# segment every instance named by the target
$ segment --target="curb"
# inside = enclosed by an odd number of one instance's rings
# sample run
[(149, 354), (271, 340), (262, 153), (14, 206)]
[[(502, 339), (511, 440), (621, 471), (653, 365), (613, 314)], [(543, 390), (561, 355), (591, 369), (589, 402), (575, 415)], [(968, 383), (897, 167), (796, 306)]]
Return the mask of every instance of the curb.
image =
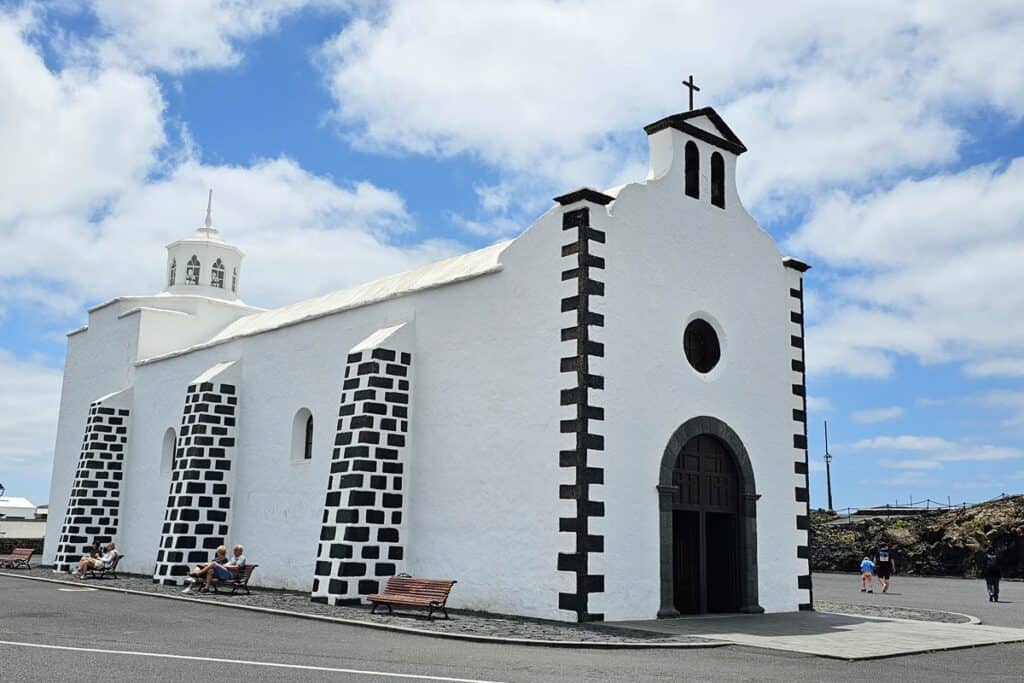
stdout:
[(705, 642), (635, 642), (542, 640), (443, 632), (397, 625), (288, 611), (279, 609), (238, 604), (108, 586), (36, 576), (30, 576), (0, 571), (0, 576), (26, 580), (81, 587), (118, 593), (173, 600), (284, 616), (424, 636), (485, 643), (581, 649), (702, 649), (728, 646), (732, 643), (709, 639)]

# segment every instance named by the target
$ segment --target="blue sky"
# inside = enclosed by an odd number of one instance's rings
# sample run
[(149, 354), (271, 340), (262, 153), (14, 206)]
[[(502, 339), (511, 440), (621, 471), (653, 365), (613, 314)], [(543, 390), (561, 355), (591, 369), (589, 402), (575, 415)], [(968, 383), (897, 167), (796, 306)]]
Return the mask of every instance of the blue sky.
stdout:
[[(829, 419), (836, 507), (922, 499), (977, 500), (1024, 489), (1024, 58), (1024, 9), (1011, 2), (976, 2), (968, 12), (926, 3), (867, 3), (855, 11), (796, 1), (766, 10), (673, 2), (357, 2), (341, 0), (243, 0), (0, 2), (0, 339), (0, 480), (11, 494), (46, 501), (66, 332), (84, 323), (86, 307), (116, 295), (158, 291), (163, 274), (164, 244), (190, 231), (202, 218), (206, 187), (215, 187), (215, 217), (224, 235), (248, 251), (242, 293), (250, 304), (273, 306), (363, 281), (516, 235), (550, 205), (550, 197), (581, 185), (606, 187), (646, 175), (645, 124), (685, 107), (681, 80), (692, 72), (703, 89), (696, 101), (717, 107), (750, 150), (739, 162), (738, 179), (745, 206), (789, 252), (809, 262), (807, 316), (813, 506), (825, 504), (821, 422)], [(282, 283), (279, 271), (303, 273)]]

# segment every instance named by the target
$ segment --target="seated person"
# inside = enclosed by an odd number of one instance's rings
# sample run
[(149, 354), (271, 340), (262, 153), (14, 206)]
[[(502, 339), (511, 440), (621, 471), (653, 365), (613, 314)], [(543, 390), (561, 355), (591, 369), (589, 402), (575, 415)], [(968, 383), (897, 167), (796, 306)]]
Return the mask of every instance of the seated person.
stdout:
[(214, 564), (219, 565), (227, 564), (228, 560), (227, 555), (227, 548), (222, 545), (217, 547), (214, 558), (209, 562), (197, 565), (193, 567), (187, 580), (191, 584), (196, 583), (199, 576), (205, 576), (205, 574)]
[(79, 559), (92, 558), (100, 558), (102, 555), (100, 548), (100, 543), (97, 541), (93, 541), (84, 555)]
[(95, 557), (84, 556), (79, 562), (77, 569), (73, 572), (73, 576), (80, 579), (84, 577), (85, 572), (89, 570), (104, 569), (108, 569), (112, 566), (114, 561), (118, 554), (115, 543), (111, 541), (107, 545), (105, 551), (101, 556)]
[(230, 580), (247, 564), (243, 546), (236, 544), (233, 548), (233, 556), (225, 565), (214, 562), (209, 563), (191, 578), (192, 584), (185, 589), (182, 593), (190, 593), (193, 586), (203, 580), (204, 585), (201, 590), (208, 591), (213, 579), (224, 580)]

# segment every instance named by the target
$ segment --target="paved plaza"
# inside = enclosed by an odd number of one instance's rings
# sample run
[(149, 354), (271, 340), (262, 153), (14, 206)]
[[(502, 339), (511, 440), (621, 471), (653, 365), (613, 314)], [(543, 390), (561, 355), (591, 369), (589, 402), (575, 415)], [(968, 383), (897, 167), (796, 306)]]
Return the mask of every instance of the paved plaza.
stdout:
[[(861, 661), (843, 661), (814, 655), (837, 656), (818, 648), (844, 649), (848, 657), (860, 656), (858, 639), (869, 633), (906, 650), (915, 644), (905, 640), (927, 632), (934, 643), (950, 634), (982, 644), (990, 634), (1023, 635), (1013, 624), (1018, 610), (1008, 602), (1005, 625), (880, 620), (861, 616), (814, 614), (714, 617), (616, 625), (635, 631), (662, 629), (655, 641), (679, 636), (726, 640), (731, 646), (694, 649), (645, 648), (640, 650), (580, 649), (462, 641), (213, 606), (204, 602), (162, 599), (91, 588), (95, 584), (71, 585), (0, 576), (0, 674), (6, 679), (44, 680), (101, 677), (107, 680), (178, 680), (197, 677), (246, 676), (271, 681), (362, 681), (421, 680), (472, 681), (607, 681), (638, 680), (781, 681), (860, 680), (897, 675), (901, 681), (928, 681), (953, 677), (982, 681), (1014, 680), (1024, 664), (1024, 644), (1016, 643)], [(919, 588), (892, 597), (915, 603), (931, 593), (931, 609), (941, 607), (946, 594), (952, 603), (968, 599), (975, 582), (959, 582), (955, 591), (940, 579), (923, 579)], [(854, 610), (858, 602), (845, 593), (846, 576), (816, 580), (816, 591), (835, 601), (845, 597)], [(404, 622), (415, 627), (424, 622), (415, 619)], [(1022, 585), (1008, 586), (1008, 597)], [(452, 621), (467, 619), (457, 613)]]

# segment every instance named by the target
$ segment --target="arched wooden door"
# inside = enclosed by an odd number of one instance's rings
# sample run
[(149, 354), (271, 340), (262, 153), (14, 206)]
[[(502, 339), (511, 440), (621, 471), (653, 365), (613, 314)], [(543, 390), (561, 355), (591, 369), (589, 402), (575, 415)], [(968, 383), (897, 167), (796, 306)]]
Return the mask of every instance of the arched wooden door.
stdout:
[(726, 446), (716, 437), (704, 434), (690, 439), (683, 445), (672, 472), (672, 524), (674, 605), (680, 614), (739, 611), (741, 602), (740, 587), (740, 483), (734, 458)]

